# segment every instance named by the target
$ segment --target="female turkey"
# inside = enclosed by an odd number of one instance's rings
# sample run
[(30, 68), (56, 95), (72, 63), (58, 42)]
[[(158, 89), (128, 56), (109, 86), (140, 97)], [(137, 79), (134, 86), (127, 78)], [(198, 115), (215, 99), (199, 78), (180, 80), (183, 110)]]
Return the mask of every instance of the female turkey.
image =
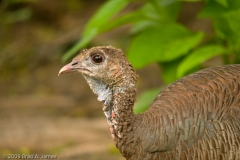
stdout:
[(98, 95), (98, 100), (104, 103), (103, 110), (106, 115), (112, 137), (118, 149), (125, 158), (131, 160), (157, 160), (161, 159), (188, 160), (198, 159), (205, 160), (225, 160), (230, 159), (235, 160), (240, 159), (240, 65), (230, 65), (214, 67), (205, 69), (185, 77), (173, 83), (167, 87), (159, 94), (146, 112), (136, 115), (132, 112), (136, 95), (136, 86), (137, 76), (132, 66), (128, 61), (122, 51), (111, 46), (104, 46), (102, 47), (95, 47), (88, 50), (84, 50), (68, 64), (61, 69), (59, 74), (71, 72), (80, 72), (85, 78), (93, 92)]

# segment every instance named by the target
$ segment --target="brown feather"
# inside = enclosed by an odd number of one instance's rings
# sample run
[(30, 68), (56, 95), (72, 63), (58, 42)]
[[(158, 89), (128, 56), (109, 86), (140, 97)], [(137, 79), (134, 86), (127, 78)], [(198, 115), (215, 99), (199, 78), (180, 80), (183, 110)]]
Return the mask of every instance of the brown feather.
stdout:
[[(103, 46), (85, 50), (74, 59), (74, 63), (78, 62), (78, 71), (82, 73), (95, 93), (97, 94), (104, 103), (104, 112), (107, 117), (113, 139), (118, 149), (126, 159), (133, 160), (140, 160), (144, 159), (155, 160), (163, 159), (170, 160), (191, 160), (198, 159), (211, 160), (240, 159), (240, 64), (214, 67), (205, 69), (185, 77), (171, 84), (161, 91), (147, 111), (138, 115), (134, 115), (133, 110), (136, 94), (136, 85), (137, 77), (136, 73), (131, 65), (127, 60), (122, 51), (110, 46)], [(98, 66), (91, 64), (89, 57), (94, 53), (99, 53), (105, 57), (103, 63)]]

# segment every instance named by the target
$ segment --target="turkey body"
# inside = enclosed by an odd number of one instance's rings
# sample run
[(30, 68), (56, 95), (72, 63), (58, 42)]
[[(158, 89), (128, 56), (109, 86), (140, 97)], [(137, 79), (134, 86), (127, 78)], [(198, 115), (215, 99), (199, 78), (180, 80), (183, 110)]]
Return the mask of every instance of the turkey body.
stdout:
[(136, 153), (129, 159), (147, 159), (151, 160), (158, 159), (191, 160), (199, 159), (204, 160), (240, 160), (240, 65), (227, 65), (225, 66), (214, 67), (202, 70), (179, 80), (166, 87), (156, 98), (148, 110), (145, 112), (136, 116), (137, 120), (135, 126), (141, 126), (137, 128), (134, 134), (135, 140), (140, 144), (135, 147)]
[(147, 111), (137, 115), (134, 114), (133, 110), (136, 94), (137, 75), (132, 66), (128, 61), (122, 51), (111, 46), (101, 46), (92, 48), (88, 50), (84, 50), (68, 64), (61, 69), (59, 74), (71, 72), (78, 72), (82, 73), (93, 92), (98, 95), (98, 100), (103, 102), (103, 111), (107, 119), (112, 137), (117, 147), (123, 156), (128, 160), (240, 160), (240, 65), (236, 64), (209, 68), (202, 70), (187, 76), (171, 84), (161, 91)]

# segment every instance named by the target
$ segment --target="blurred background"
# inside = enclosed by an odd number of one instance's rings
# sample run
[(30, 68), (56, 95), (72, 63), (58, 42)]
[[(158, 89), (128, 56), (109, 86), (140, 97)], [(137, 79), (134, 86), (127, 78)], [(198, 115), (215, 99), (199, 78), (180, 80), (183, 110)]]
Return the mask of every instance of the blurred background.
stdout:
[(81, 159), (86, 160), (123, 160), (111, 138), (108, 125), (102, 111), (102, 105), (93, 94), (88, 85), (80, 74), (57, 75), (62, 66), (67, 63), (83, 48), (101, 45), (112, 45), (123, 50), (139, 75), (138, 86), (138, 99), (135, 109), (135, 114), (144, 111), (162, 87), (188, 74), (203, 68), (216, 65), (234, 63), (239, 63), (240, 37), (240, 0), (190, 0), (186, 1), (172, 0), (145, 0), (140, 1), (124, 0), (87, 0), (60, 0), (56, 1), (42, 0), (1, 0), (0, 5), (0, 132), (0, 154), (46, 154), (57, 155), (58, 159), (77, 160)]

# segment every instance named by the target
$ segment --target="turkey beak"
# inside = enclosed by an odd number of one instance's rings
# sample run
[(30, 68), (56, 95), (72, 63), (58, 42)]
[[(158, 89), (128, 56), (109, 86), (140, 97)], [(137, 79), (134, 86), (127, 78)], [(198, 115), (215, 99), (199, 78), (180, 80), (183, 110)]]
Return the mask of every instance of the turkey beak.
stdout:
[(80, 69), (82, 68), (77, 66), (78, 62), (79, 61), (72, 61), (72, 62), (68, 64), (61, 68), (58, 74), (58, 76), (62, 74), (74, 72), (77, 72), (79, 68)]

